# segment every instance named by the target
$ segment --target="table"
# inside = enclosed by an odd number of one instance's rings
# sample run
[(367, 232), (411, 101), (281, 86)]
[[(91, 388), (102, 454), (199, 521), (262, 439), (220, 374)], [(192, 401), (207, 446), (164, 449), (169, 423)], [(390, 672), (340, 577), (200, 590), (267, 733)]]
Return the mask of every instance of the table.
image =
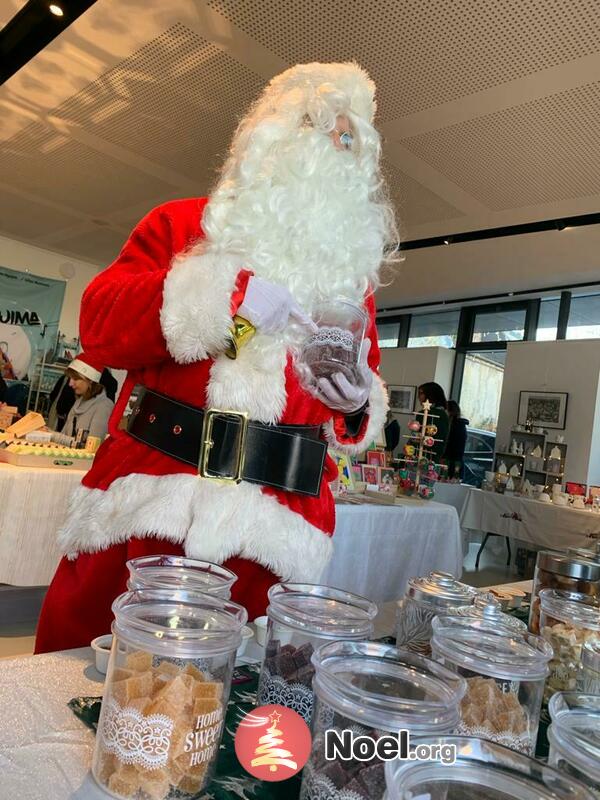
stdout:
[(592, 537), (600, 537), (600, 515), (588, 511), (556, 506), (550, 503), (544, 503), (530, 498), (504, 495), (471, 488), (467, 496), (461, 515), (461, 524), (464, 529), (491, 533), (516, 539), (534, 549), (548, 549), (563, 550), (569, 547), (580, 547), (589, 546)]
[(60, 559), (60, 554), (57, 544), (57, 532), (65, 518), (69, 496), (82, 479), (85, 471), (50, 468), (19, 467), (0, 462), (0, 583), (22, 586), (44, 586), (50, 583)]
[(434, 487), (435, 497), (435, 501), (441, 503), (453, 506), (457, 511), (460, 518), (465, 503), (470, 491), (473, 487), (466, 484), (443, 482), (436, 482)]
[(323, 583), (357, 593), (379, 603), (399, 599), (403, 594), (409, 577), (426, 575), (433, 570), (448, 572), (459, 578), (462, 574), (463, 552), (458, 514), (453, 507), (432, 501), (406, 500), (398, 505), (350, 505), (338, 504), (336, 508), (337, 519), (333, 542), (333, 556), (321, 579)]

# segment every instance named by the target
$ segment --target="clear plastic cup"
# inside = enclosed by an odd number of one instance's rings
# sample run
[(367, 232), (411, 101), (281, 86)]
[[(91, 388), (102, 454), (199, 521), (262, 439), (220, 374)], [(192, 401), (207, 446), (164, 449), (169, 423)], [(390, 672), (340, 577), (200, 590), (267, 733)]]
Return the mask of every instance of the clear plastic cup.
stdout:
[(600, 599), (579, 592), (545, 589), (540, 592), (540, 632), (553, 648), (554, 654), (549, 666), (550, 670), (544, 693), (544, 701), (546, 705), (556, 691), (576, 691), (582, 669), (582, 648), (587, 642), (591, 643), (600, 642)]
[(309, 584), (280, 583), (271, 587), (268, 593), (269, 603), (267, 610), (268, 621), (266, 637), (265, 655), (259, 680), (258, 695), (259, 705), (279, 704), (298, 712), (310, 724), (313, 707), (313, 691), (312, 682), (314, 667), (311, 659), (314, 651), (325, 642), (333, 640), (365, 640), (371, 637), (378, 606), (363, 597), (331, 587)]
[(309, 761), (304, 769), (300, 800), (320, 800), (334, 798), (344, 798), (376, 800), (383, 797), (385, 787), (384, 762), (376, 756), (368, 761), (325, 760), (325, 731), (333, 730), (339, 733), (350, 729), (356, 736), (366, 735), (374, 740), (389, 734), (397, 736), (400, 730), (409, 730), (412, 735), (453, 733), (459, 721), (459, 705), (466, 688), (464, 680), (453, 672), (426, 658), (391, 646), (372, 642), (334, 642), (322, 646), (312, 657), (316, 671), (313, 683), (316, 698), (313, 725), (313, 744)]
[(405, 761), (394, 760), (386, 763), (385, 771), (386, 787), (385, 800), (594, 800), (592, 795), (586, 787), (540, 762), (499, 745), (482, 739), (450, 736), (444, 737), (428, 736), (410, 740), (413, 745), (444, 748), (444, 753), (449, 752), (448, 748), (455, 748), (456, 760), (452, 763), (445, 763), (441, 760), (419, 761), (415, 760)]
[(549, 710), (552, 723), (548, 729), (549, 751), (549, 764), (570, 776), (584, 783), (594, 790), (596, 797), (600, 798), (600, 695), (558, 692), (550, 699)]
[(532, 756), (535, 751), (544, 685), (553, 651), (544, 639), (527, 633), (522, 635), (497, 624), (475, 619), (445, 616), (435, 618), (433, 622), (432, 657), (467, 680), (467, 691), (461, 703), (461, 721), (458, 731), (461, 735), (481, 737)]
[(130, 575), (126, 588), (133, 590), (148, 588), (183, 589), (216, 595), (229, 600), (232, 586), (237, 579), (235, 573), (220, 565), (210, 562), (172, 555), (154, 555), (128, 560), (127, 565)]
[(248, 615), (241, 606), (214, 596), (180, 590), (150, 589), (124, 593), (113, 602), (113, 638), (91, 770), (95, 780), (114, 797), (132, 800), (164, 800), (168, 797), (191, 798), (196, 796), (210, 780), (219, 750), (236, 651), (241, 641), (241, 632)]
[(354, 383), (367, 323), (367, 316), (363, 307), (347, 299), (340, 298), (331, 302), (318, 305), (313, 312), (313, 319), (318, 328), (317, 332), (308, 337), (301, 350), (300, 363), (306, 367), (313, 381), (322, 378), (327, 378), (336, 373), (340, 372), (350, 381)]

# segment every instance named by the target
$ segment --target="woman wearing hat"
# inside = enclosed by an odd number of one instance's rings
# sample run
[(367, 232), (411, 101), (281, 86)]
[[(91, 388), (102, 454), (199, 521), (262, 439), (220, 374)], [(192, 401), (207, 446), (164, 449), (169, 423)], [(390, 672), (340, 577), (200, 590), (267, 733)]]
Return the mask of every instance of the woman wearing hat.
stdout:
[(68, 446), (80, 431), (87, 431), (87, 435), (102, 440), (106, 437), (108, 429), (108, 421), (114, 407), (113, 403), (106, 395), (104, 386), (100, 383), (102, 368), (90, 363), (87, 357), (82, 354), (72, 361), (66, 373), (69, 380), (69, 385), (75, 393), (75, 401), (67, 416), (62, 433), (54, 433), (51, 440)]

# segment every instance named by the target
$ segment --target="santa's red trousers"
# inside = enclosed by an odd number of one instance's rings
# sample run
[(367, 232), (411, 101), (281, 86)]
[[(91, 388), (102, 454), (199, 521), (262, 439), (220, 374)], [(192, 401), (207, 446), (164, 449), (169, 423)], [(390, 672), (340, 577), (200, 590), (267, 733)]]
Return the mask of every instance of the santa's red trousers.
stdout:
[[(111, 604), (117, 596), (125, 591), (129, 574), (125, 561), (136, 557), (159, 554), (184, 555), (183, 546), (158, 538), (132, 539), (99, 552), (81, 554), (74, 560), (62, 559), (44, 600), (36, 635), (35, 654), (87, 646), (93, 638), (110, 632), (113, 618)], [(233, 571), (239, 578), (232, 587), (232, 600), (247, 608), (250, 621), (265, 613), (268, 589), (279, 579), (263, 565), (238, 557), (233, 557), (224, 562), (224, 566)]]

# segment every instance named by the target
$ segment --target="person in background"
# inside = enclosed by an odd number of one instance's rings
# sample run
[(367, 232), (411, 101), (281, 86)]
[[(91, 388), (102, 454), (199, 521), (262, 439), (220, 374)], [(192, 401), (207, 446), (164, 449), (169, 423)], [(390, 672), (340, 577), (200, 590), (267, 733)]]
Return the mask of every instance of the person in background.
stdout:
[[(449, 429), (449, 420), (447, 410), (447, 402), (444, 390), (440, 385), (434, 382), (428, 382), (418, 387), (418, 394), (419, 402), (422, 404), (428, 401), (432, 404), (429, 413), (434, 417), (429, 424), (437, 426), (437, 431), (434, 436), (436, 440), (434, 446), (430, 449), (434, 454), (438, 461), (444, 456)], [(422, 422), (422, 415), (418, 414), (417, 419)]]
[(391, 411), (388, 411), (386, 423), (384, 427), (385, 449), (392, 456), (400, 441), (400, 426), (398, 420), (394, 418)]
[(463, 479), (464, 475), (464, 455), (467, 437), (467, 428), (469, 421), (461, 416), (461, 410), (459, 404), (453, 400), (447, 402), (447, 408), (449, 420), (449, 431), (446, 445), (445, 456), (448, 466), (448, 475), (450, 479), (456, 478)]
[(67, 416), (62, 433), (57, 432), (53, 434), (52, 441), (68, 446), (72, 445), (79, 431), (87, 431), (88, 435), (103, 440), (108, 432), (108, 421), (113, 409), (113, 403), (106, 395), (105, 387), (101, 384), (102, 369), (90, 363), (88, 358), (81, 353), (77, 358), (72, 361), (66, 372), (69, 384), (75, 395), (75, 401)]
[(0, 403), (4, 403), (7, 387), (7, 385), (3, 377), (0, 374)]
[[(57, 432), (61, 432), (65, 424), (68, 415), (76, 400), (76, 396), (71, 384), (71, 380), (66, 370), (65, 372), (56, 382), (50, 394), (50, 408), (48, 414), (48, 427)], [(118, 384), (116, 380), (108, 369), (104, 368), (101, 375), (99, 383), (104, 387), (107, 398), (114, 403)]]

